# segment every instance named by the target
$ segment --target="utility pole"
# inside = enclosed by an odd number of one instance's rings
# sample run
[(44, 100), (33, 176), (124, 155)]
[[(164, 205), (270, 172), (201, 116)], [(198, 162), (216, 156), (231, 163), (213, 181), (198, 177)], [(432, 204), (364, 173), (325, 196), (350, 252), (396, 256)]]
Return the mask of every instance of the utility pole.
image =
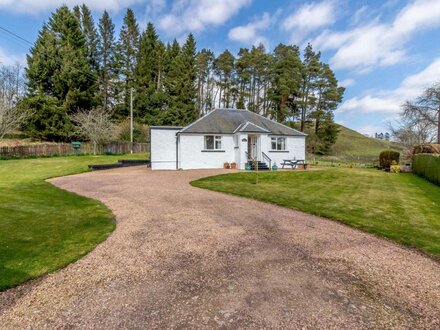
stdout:
[(130, 91), (130, 153), (133, 154), (133, 88), (131, 88)]

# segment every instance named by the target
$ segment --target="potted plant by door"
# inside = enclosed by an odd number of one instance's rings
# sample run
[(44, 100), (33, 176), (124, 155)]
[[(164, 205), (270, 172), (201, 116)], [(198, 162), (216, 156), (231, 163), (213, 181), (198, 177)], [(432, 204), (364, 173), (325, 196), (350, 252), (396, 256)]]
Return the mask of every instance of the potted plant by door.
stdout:
[(230, 168), (232, 169), (236, 169), (237, 168), (237, 164), (234, 162), (230, 164)]
[(224, 169), (230, 169), (230, 164), (227, 162), (225, 162), (224, 165)]

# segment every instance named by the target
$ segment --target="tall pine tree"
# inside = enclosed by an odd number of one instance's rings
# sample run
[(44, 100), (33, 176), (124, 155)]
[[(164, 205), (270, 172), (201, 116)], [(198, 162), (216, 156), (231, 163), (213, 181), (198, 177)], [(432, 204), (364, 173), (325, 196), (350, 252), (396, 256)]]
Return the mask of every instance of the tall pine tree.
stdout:
[(87, 49), (87, 57), (90, 63), (92, 69), (93, 74), (97, 74), (98, 70), (98, 33), (96, 29), (94, 21), (90, 9), (84, 4), (80, 7), (76, 6), (74, 9), (74, 16), (80, 15), (78, 19), (84, 36)]
[(193, 35), (190, 33), (187, 39), (179, 54), (173, 60), (166, 79), (166, 88), (169, 95), (169, 106), (164, 119), (164, 124), (175, 125), (186, 125), (197, 119), (198, 115), (196, 107), (197, 90), (196, 87), (196, 43)]
[[(35, 44), (31, 49), (30, 55), (27, 57), (28, 65), (26, 72), (27, 73), (29, 94), (25, 102), (35, 111), (34, 116), (39, 122), (39, 130), (52, 132), (46, 137), (53, 139), (66, 139), (70, 136), (68, 115), (72, 114), (81, 109), (90, 109), (95, 103), (96, 82), (94, 76), (90, 74), (91, 66), (87, 56), (87, 48), (84, 36), (77, 18), (66, 6), (62, 6), (53, 13), (48, 23), (44, 25)], [(50, 108), (56, 110), (62, 123), (53, 124), (52, 111), (46, 111)], [(37, 103), (48, 105), (43, 107), (37, 106)], [(34, 119), (30, 120), (30, 128)], [(39, 102), (32, 98), (38, 98)]]
[(114, 99), (117, 92), (114, 86), (114, 82), (116, 79), (116, 61), (115, 48), (114, 25), (107, 11), (104, 12), (99, 22), (98, 30), (99, 34), (97, 50), (99, 67), (99, 82), (101, 99), (101, 103), (105, 109), (106, 109), (113, 105), (115, 101)]
[(287, 118), (291, 120), (297, 116), (297, 109), (294, 102), (297, 95), (301, 80), (301, 72), (302, 66), (298, 46), (288, 46), (281, 44), (274, 49), (275, 64), (273, 84), (269, 93), (270, 97), (274, 102), (273, 111), (273, 115), (276, 120), (280, 122), (286, 122)]
[(224, 51), (224, 52), (217, 57), (214, 63), (214, 69), (216, 74), (218, 78), (217, 84), (219, 89), (219, 107), (223, 107), (228, 108), (232, 106), (232, 97), (233, 99), (232, 91), (235, 81), (234, 77), (235, 59), (228, 49)]
[(213, 77), (214, 65), (215, 58), (214, 54), (211, 50), (207, 49), (203, 49), (197, 54), (196, 61), (197, 89), (197, 111), (200, 117), (201, 116), (212, 110), (214, 106), (214, 81)]
[(310, 119), (314, 121), (314, 133), (316, 137), (316, 141), (314, 147), (314, 152), (317, 153), (324, 154), (329, 152), (331, 147), (336, 141), (338, 132), (338, 128), (333, 119), (335, 110), (342, 100), (345, 89), (346, 88), (338, 86), (338, 82), (333, 71), (330, 68), (328, 64), (320, 63), (320, 68), (319, 75), (316, 82), (316, 105), (309, 115)]
[(117, 57), (119, 69), (120, 79), (122, 83), (122, 99), (118, 107), (116, 115), (119, 118), (128, 116), (130, 103), (130, 91), (134, 85), (133, 81), (134, 69), (136, 65), (136, 61), (139, 43), (139, 28), (134, 13), (131, 9), (128, 9), (123, 21), (117, 46)]
[(156, 125), (160, 123), (160, 112), (163, 106), (162, 97), (162, 83), (163, 69), (164, 47), (162, 43), (159, 39), (152, 23), (148, 23), (147, 28), (141, 35), (139, 45), (139, 51), (137, 57), (137, 62), (134, 74), (134, 86), (136, 91), (135, 106), (138, 118), (149, 125), (154, 124)]
[(316, 98), (314, 92), (317, 86), (317, 80), (319, 76), (320, 66), (320, 53), (314, 52), (312, 47), (309, 43), (304, 51), (304, 55), (302, 71), (302, 76), (297, 103), (300, 110), (300, 129), (303, 133), (306, 128), (306, 123), (309, 115), (312, 110), (315, 106)]

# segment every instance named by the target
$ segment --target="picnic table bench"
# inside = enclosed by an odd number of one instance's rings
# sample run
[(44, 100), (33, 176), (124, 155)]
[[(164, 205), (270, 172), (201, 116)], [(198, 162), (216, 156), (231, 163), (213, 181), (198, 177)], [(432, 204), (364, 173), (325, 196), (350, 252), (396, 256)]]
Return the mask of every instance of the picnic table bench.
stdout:
[(305, 160), (292, 160), (286, 159), (281, 163), (283, 170), (284, 168), (284, 166), (291, 166), (292, 169), (296, 169), (298, 165), (302, 165), (306, 171), (308, 165)]

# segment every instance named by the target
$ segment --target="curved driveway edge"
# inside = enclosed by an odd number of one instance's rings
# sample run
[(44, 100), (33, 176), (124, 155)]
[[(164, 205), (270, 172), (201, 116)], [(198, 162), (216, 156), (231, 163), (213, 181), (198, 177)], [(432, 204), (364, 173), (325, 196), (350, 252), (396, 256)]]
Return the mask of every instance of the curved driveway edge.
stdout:
[(222, 170), (181, 171), (151, 171), (141, 166), (114, 170), (88, 173), (49, 180), (57, 186), (102, 201), (115, 213), (118, 226), (108, 239), (83, 258), (61, 270), (0, 294), (0, 328), (98, 328), (102, 329), (125, 328), (340, 328), (353, 329), (376, 328), (426, 328), (435, 329), (440, 327), (440, 264), (414, 251), (330, 220), (269, 204), (192, 187), (189, 182), (201, 177), (226, 172)]

